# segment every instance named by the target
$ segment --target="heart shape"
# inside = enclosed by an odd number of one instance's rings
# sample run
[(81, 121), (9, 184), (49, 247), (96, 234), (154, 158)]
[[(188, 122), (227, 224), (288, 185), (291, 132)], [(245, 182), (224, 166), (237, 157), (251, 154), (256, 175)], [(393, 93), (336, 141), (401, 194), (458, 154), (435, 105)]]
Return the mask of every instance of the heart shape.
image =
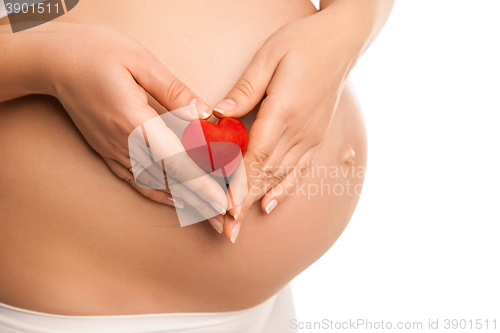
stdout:
[(215, 124), (206, 120), (196, 120), (191, 122), (186, 128), (182, 136), (182, 143), (189, 157), (206, 172), (211, 173), (219, 177), (227, 177), (233, 173), (245, 152), (248, 141), (248, 134), (243, 124), (235, 118), (222, 118)]

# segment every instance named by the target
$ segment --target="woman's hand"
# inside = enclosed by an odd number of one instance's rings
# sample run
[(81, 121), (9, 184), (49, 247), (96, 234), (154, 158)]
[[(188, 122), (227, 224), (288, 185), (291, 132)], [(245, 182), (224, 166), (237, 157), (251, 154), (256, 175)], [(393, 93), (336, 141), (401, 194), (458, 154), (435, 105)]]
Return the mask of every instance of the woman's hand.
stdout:
[[(112, 29), (96, 26), (64, 24), (63, 29), (55, 33), (57, 52), (51, 52), (47, 74), (53, 88), (52, 94), (58, 98), (90, 145), (100, 154), (113, 172), (145, 196), (157, 202), (173, 206), (174, 200), (165, 188), (163, 170), (139, 170), (138, 180), (150, 189), (144, 188), (137, 185), (129, 168), (133, 167), (129, 156), (128, 137), (134, 129), (159, 116), (157, 112), (148, 104), (148, 93), (167, 109), (172, 110), (188, 106), (180, 116), (187, 121), (211, 116), (211, 109), (170, 72), (147, 50), (137, 42), (126, 35)], [(226, 194), (216, 181), (207, 175), (184, 153), (184, 158), (171, 159), (173, 165), (164, 165), (164, 170), (179, 180), (175, 193), (184, 193), (183, 198), (207, 218), (219, 214), (224, 214), (227, 207)], [(162, 156), (170, 156), (184, 152), (181, 142), (164, 123), (152, 120), (147, 134), (150, 143), (153, 138), (162, 144), (156, 146)], [(179, 199), (176, 207), (182, 206), (183, 202)], [(221, 231), (221, 224), (215, 228)], [(222, 220), (221, 215), (217, 219)]]
[(317, 14), (287, 24), (270, 37), (258, 52), (244, 73), (234, 87), (214, 109), (219, 117), (241, 117), (251, 110), (267, 95), (262, 102), (255, 121), (250, 130), (248, 148), (244, 158), (247, 174), (249, 193), (241, 205), (229, 211), (235, 218), (225, 217), (225, 235), (234, 242), (239, 231), (242, 219), (249, 207), (260, 198), (262, 209), (269, 214), (288, 195), (292, 195), (300, 177), (312, 164), (323, 138), (331, 123), (343, 87), (349, 73), (376, 33), (378, 21), (361, 22), (360, 14), (369, 12), (367, 2), (363, 1), (364, 7), (352, 7), (361, 5), (355, 0), (344, 1), (340, 0)]

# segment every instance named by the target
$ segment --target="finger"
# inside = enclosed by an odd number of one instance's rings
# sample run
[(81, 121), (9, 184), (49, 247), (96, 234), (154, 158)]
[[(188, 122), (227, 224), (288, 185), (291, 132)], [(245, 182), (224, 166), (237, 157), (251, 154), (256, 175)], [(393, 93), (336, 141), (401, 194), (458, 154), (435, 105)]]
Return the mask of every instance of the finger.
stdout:
[[(166, 191), (166, 193), (171, 193), (163, 170), (160, 164), (156, 163), (153, 163), (152, 165), (144, 169), (147, 173), (148, 174), (159, 182), (160, 188), (158, 188)], [(143, 182), (142, 179), (137, 179), (142, 182)]]
[[(157, 184), (153, 185), (155, 189), (163, 189), (168, 190), (168, 185), (165, 178), (164, 172), (160, 164), (152, 160), (150, 154), (144, 150), (149, 148), (144, 144), (144, 148), (140, 145), (134, 144), (134, 148), (130, 149), (129, 150), (130, 157), (128, 159), (124, 157), (122, 162), (122, 159), (118, 160), (121, 164), (127, 167), (129, 162), (132, 166), (140, 165), (140, 168), (137, 168), (134, 172), (135, 179), (147, 185), (152, 180), (144, 181), (144, 179), (138, 179), (138, 177), (142, 172), (144, 170), (153, 177), (155, 178)], [(129, 140), (129, 148), (131, 141), (133, 140)]]
[(146, 189), (150, 189), (161, 190), (165, 192), (165, 193), (169, 193), (171, 192), (167, 192), (167, 187), (165, 182), (164, 181), (160, 181), (149, 172), (148, 170), (141, 166), (142, 167), (140, 167), (134, 171), (134, 176), (136, 181), (140, 182)]
[(245, 164), (241, 159), (240, 163), (234, 171), (231, 177), (228, 188), (228, 197), (230, 208), (228, 212), (232, 215), (226, 214), (224, 218), (224, 232), (226, 237), (234, 243), (239, 233), (241, 225), (241, 220), (237, 221), (236, 220), (248, 195), (248, 183), (246, 175)]
[(235, 218), (229, 215), (224, 216), (224, 235), (234, 244), (239, 234), (241, 226), (241, 222), (234, 219)]
[(275, 209), (278, 204), (286, 200), (287, 197), (294, 195), (300, 180), (308, 176), (309, 169), (317, 150), (317, 145), (307, 150), (301, 157), (292, 170), (289, 171), (284, 179), (271, 188), (266, 189), (266, 193), (261, 200), (261, 207), (263, 211), (269, 214)]
[(174, 75), (157, 59), (151, 53), (139, 61), (129, 64), (128, 68), (136, 81), (141, 86), (153, 97), (168, 110), (174, 110), (183, 108), (185, 112), (178, 111), (176, 116), (186, 120), (202, 119), (206, 119), (210, 117), (212, 113), (212, 109), (180, 80)]
[(224, 233), (227, 238), (233, 243), (235, 243), (237, 237), (238, 237), (243, 219), (250, 207), (252, 206), (254, 197), (249, 195), (232, 210), (233, 216), (226, 214), (225, 216), (224, 229)]
[[(213, 206), (218, 214), (225, 214), (227, 207), (227, 199), (226, 194), (219, 184), (194, 162), (187, 154), (180, 140), (175, 133), (168, 128), (161, 118), (157, 117), (144, 122), (143, 129), (144, 141), (149, 144), (148, 150), (153, 160), (162, 163), (162, 169), (170, 176), (178, 180), (187, 187)], [(178, 195), (173, 192), (175, 197)]]
[(220, 215), (218, 215), (214, 217), (208, 219), (209, 222), (218, 233), (222, 234), (224, 230), (224, 226), (223, 228), (224, 222), (224, 216)]
[[(267, 193), (272, 190), (277, 191), (282, 188), (277, 186), (287, 179), (290, 179), (290, 174), (294, 174), (302, 175), (307, 172), (309, 166), (315, 155), (317, 145), (307, 150), (300, 146), (294, 146), (285, 153), (286, 154), (279, 164), (271, 163), (264, 166), (257, 175), (252, 175), (253, 179), (249, 184), (249, 193), (241, 205), (229, 211), (231, 215), (240, 222), (242, 222), (251, 206), (260, 199), (266, 197)], [(275, 202), (269, 195), (262, 207), (264, 211), (272, 211), (279, 202), (284, 200), (284, 196), (278, 196)], [(282, 185), (290, 190), (290, 185), (286, 183)], [(272, 156), (269, 161), (273, 160)], [(228, 228), (232, 225), (229, 223)]]
[[(167, 187), (164, 171), (160, 163), (154, 160), (144, 134), (143, 127), (139, 126), (129, 136), (128, 142), (129, 150), (129, 157), (124, 157), (117, 160), (123, 165), (128, 168), (129, 163), (134, 166), (137, 164), (144, 168), (162, 184), (166, 184), (163, 187)], [(135, 175), (140, 174), (136, 172)]]
[(272, 52), (271, 48), (264, 46), (258, 51), (245, 71), (235, 85), (221, 102), (219, 102), (214, 109), (216, 117), (232, 117), (239, 118), (251, 111), (261, 100), (268, 87), (276, 68), (280, 61), (281, 57), (279, 54)]
[(276, 208), (278, 204), (284, 201), (288, 197), (294, 194), (299, 182), (300, 178), (296, 172), (290, 172), (283, 181), (271, 188), (264, 196), (261, 201), (261, 207), (263, 211), (269, 214)]
[[(146, 169), (141, 165), (134, 173), (137, 185), (141, 187), (152, 189), (159, 189), (167, 193), (172, 193), (174, 201), (185, 201), (197, 210), (203, 217), (208, 218), (217, 219), (215, 215), (219, 214), (211, 205), (190, 190), (175, 178), (171, 177), (164, 178), (164, 171), (158, 163), (155, 162)], [(147, 162), (153, 158), (143, 150), (150, 148), (148, 147), (135, 151), (141, 152), (135, 156)], [(215, 221), (211, 221), (211, 223), (217, 231), (220, 231), (221, 225), (217, 225)], [(133, 165), (136, 161), (132, 158), (131, 159)], [(218, 220), (221, 220), (220, 216)]]
[[(227, 214), (225, 217), (224, 232), (226, 237), (234, 243), (240, 232), (242, 222), (251, 206), (260, 198), (264, 195), (264, 199), (267, 196), (262, 193), (266, 193), (269, 184), (265, 180), (259, 179), (256, 186), (255, 181), (251, 182), (248, 196), (238, 205), (232, 210), (230, 212), (233, 216)], [(270, 197), (266, 200), (265, 208), (269, 209), (269, 213), (274, 209), (279, 201), (284, 199), (280, 196)], [(293, 179), (290, 175), (285, 177), (286, 180), (290, 176), (290, 179)], [(279, 182), (275, 187), (280, 185)]]
[[(153, 189), (147, 189), (146, 187), (151, 187), (156, 186), (157, 179), (150, 174), (142, 167), (136, 171), (140, 175), (136, 178), (145, 182), (135, 181), (132, 172), (118, 162), (110, 159), (104, 159), (112, 171), (119, 177), (128, 183), (140, 193), (145, 196), (154, 201), (178, 208), (184, 208), (184, 200), (179, 197), (174, 198), (170, 195)], [(218, 233), (222, 233), (223, 231), (224, 218), (215, 211), (210, 205), (179, 182), (171, 182), (175, 189), (175, 193), (180, 195), (203, 216), (208, 219), (210, 223)]]
[[(280, 166), (284, 157), (284, 153), (288, 150), (287, 146), (292, 144), (289, 139), (283, 138), (283, 134), (286, 129), (286, 124), (280, 121), (282, 117), (276, 116), (272, 116), (271, 109), (274, 109), (276, 114), (284, 112), (278, 109), (277, 103), (273, 103), (268, 97), (263, 101), (260, 113), (251, 128), (249, 134), (249, 140), (247, 152), (245, 153), (244, 160), (247, 177), (247, 182), (248, 194), (242, 205), (235, 210), (233, 216), (239, 219), (243, 217), (250, 206), (265, 194), (263, 190), (264, 184), (267, 177), (264, 169), (269, 166)], [(279, 151), (275, 149), (282, 140), (284, 143), (284, 148)]]
[(197, 213), (201, 214), (204, 218), (208, 219), (220, 215), (208, 202), (204, 200), (191, 190), (182, 183), (172, 177), (168, 177), (169, 186), (173, 194), (174, 198), (180, 197), (187, 203), (191, 206), (196, 209)]
[(116, 161), (123, 165), (126, 168), (130, 170), (131, 165), (132, 166), (140, 165), (134, 170), (133, 174), (136, 180), (142, 184), (147, 188), (162, 190), (166, 193), (170, 193), (162, 167), (156, 162), (152, 158), (147, 150), (146, 143), (144, 139), (141, 145), (137, 137), (142, 136), (142, 129), (139, 128), (140, 131), (134, 130), (132, 134), (129, 137), (129, 157), (124, 156), (117, 159)]
[(234, 216), (236, 207), (243, 201), (248, 194), (248, 183), (246, 173), (245, 164), (242, 157), (241, 159), (241, 153), (238, 157), (239, 161), (237, 166), (234, 170), (230, 177), (229, 183), (227, 187), (228, 205), (228, 212)]
[[(285, 156), (279, 164), (275, 165), (267, 164), (262, 170), (258, 185), (260, 190), (259, 195), (254, 198), (253, 203), (264, 197), (270, 190), (285, 180), (290, 173), (303, 173), (303, 168), (307, 173), (307, 169), (312, 161), (317, 148), (317, 144), (307, 150), (307, 146), (303, 144), (298, 144), (293, 146), (287, 151), (285, 152)], [(284, 149), (288, 149), (288, 146), (282, 149), (279, 144), (276, 150), (281, 151)]]
[(104, 158), (104, 160), (112, 172), (116, 174), (119, 178), (125, 181), (129, 184), (140, 193), (146, 197), (156, 202), (168, 205), (174, 207), (177, 205), (183, 206), (183, 202), (178, 200), (174, 201), (171, 195), (157, 190), (151, 189), (147, 189), (139, 187), (136, 183), (133, 174), (128, 169), (118, 162), (114, 160), (108, 158)]
[(284, 201), (287, 197), (293, 195), (298, 185), (299, 178), (294, 173), (290, 173), (283, 181), (272, 188), (268, 191), (261, 201), (261, 207), (263, 211), (269, 214), (276, 208), (279, 203)]

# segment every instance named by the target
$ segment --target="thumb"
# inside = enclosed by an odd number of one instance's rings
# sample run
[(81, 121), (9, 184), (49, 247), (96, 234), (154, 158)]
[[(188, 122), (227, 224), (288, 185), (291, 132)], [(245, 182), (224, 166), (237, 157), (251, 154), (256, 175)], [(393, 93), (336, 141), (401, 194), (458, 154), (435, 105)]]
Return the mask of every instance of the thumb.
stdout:
[(197, 119), (208, 119), (212, 114), (212, 110), (206, 103), (193, 92), (180, 80), (173, 74), (159, 61), (151, 55), (151, 59), (147, 61), (143, 61), (135, 63), (130, 70), (131, 74), (140, 86), (169, 111), (183, 108), (182, 114), (179, 112), (175, 115), (189, 121)]
[(239, 118), (250, 112), (261, 100), (265, 93), (280, 60), (277, 56), (273, 56), (271, 52), (265, 46), (258, 51), (245, 71), (235, 85), (222, 101), (217, 104), (213, 109), (217, 117), (230, 117)]

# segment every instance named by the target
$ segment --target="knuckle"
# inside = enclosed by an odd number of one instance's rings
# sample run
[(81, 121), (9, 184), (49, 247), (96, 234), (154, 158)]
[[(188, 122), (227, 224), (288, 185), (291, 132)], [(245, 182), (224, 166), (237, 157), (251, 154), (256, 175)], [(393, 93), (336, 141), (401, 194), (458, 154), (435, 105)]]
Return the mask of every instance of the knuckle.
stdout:
[(165, 185), (164, 187), (159, 181), (149, 180), (147, 184), (148, 188), (153, 189), (155, 189), (160, 190), (165, 189)]
[(278, 184), (281, 183), (286, 176), (278, 167), (278, 170), (274, 171), (269, 169), (264, 171), (261, 176), (260, 180), (262, 184), (269, 187), (273, 187)]
[[(219, 186), (219, 188), (215, 187), (220, 185), (211, 184), (204, 179), (202, 177), (201, 181), (191, 182), (190, 187), (191, 185), (191, 188), (197, 195), (206, 200), (216, 200), (218, 197), (220, 201), (223, 197), (223, 191)], [(219, 191), (220, 188), (220, 192)]]
[(187, 88), (185, 84), (179, 80), (178, 79), (174, 79), (173, 81), (168, 84), (166, 94), (167, 98), (172, 101), (177, 100), (181, 97), (180, 96), (184, 94)]
[(129, 56), (134, 60), (136, 66), (142, 69), (147, 68), (148, 68), (150, 63), (149, 58), (146, 53), (145, 55), (144, 48), (139, 45), (138, 45), (134, 44), (130, 44), (128, 45), (129, 47), (127, 51), (129, 52)]
[(270, 156), (270, 154), (265, 151), (257, 151), (253, 153), (250, 156), (251, 163), (250, 164), (250, 169), (255, 171), (257, 173), (253, 173), (252, 176), (251, 182), (255, 184), (255, 183), (260, 184), (262, 180), (263, 178), (264, 180), (263, 174), (267, 173), (264, 169), (264, 167), (265, 163), (269, 160)]
[(136, 185), (137, 185), (133, 176), (134, 175), (129, 175), (131, 176), (126, 176), (122, 179), (130, 185), (134, 187), (136, 187)]
[(138, 60), (144, 65), (149, 67), (144, 67), (147, 68), (151, 68), (151, 66), (154, 60), (154, 58), (150, 52), (150, 51), (143, 47), (138, 41), (134, 40), (133, 47)]
[(186, 193), (186, 191), (184, 187), (179, 184), (177, 185), (172, 185), (167, 189), (166, 193), (168, 193), (179, 197), (183, 197)]
[(170, 175), (169, 175), (165, 177), (166, 181), (165, 182), (167, 189), (167, 190), (172, 191), (180, 191), (183, 189), (184, 185), (178, 180)]
[(298, 105), (289, 105), (285, 104), (280, 106), (278, 109), (277, 115), (284, 123), (288, 122), (290, 118), (291, 118), (298, 114), (299, 110), (300, 109)]
[(297, 113), (298, 113), (300, 108), (298, 105), (290, 103), (280, 103), (275, 106), (276, 111), (276, 115), (281, 123), (285, 124), (285, 125), (289, 123), (291, 119), (293, 119)]
[(298, 167), (297, 166), (296, 174), (297, 174), (299, 178), (304, 178), (308, 176), (310, 169), (310, 167), (307, 163), (306, 165), (302, 165)]
[(207, 218), (211, 217), (218, 213), (210, 207), (205, 203), (200, 201), (191, 204), (200, 214), (206, 218)]
[(206, 213), (208, 206), (203, 203), (202, 201), (198, 200), (197, 201), (190, 203), (196, 210), (202, 213)]
[(182, 163), (181, 163), (176, 159), (166, 159), (168, 160), (164, 160), (164, 169), (167, 174), (176, 179), (182, 179)]
[(269, 159), (270, 155), (268, 152), (264, 151), (257, 151), (252, 154), (252, 155), (254, 163), (256, 163), (258, 167), (262, 167)]
[[(118, 146), (123, 147), (123, 141), (128, 142), (128, 138), (129, 136), (137, 126), (134, 126), (130, 121), (123, 117), (109, 116), (111, 117), (107, 119), (107, 123), (112, 124), (108, 127), (110, 127), (110, 133), (116, 133), (112, 136), (108, 135), (110, 141), (114, 141), (115, 148)], [(124, 145), (127, 146), (128, 144)]]
[(281, 183), (287, 176), (280, 166), (276, 167), (268, 167), (261, 169), (257, 175), (252, 179), (250, 188), (252, 193), (256, 195), (266, 194), (262, 192), (265, 189), (272, 188)]
[(291, 103), (287, 103), (283, 102), (284, 97), (279, 99), (275, 98), (271, 99), (267, 96), (263, 101), (261, 105), (261, 109), (268, 110), (273, 116), (277, 124), (278, 124), (285, 129), (288, 125), (290, 123), (290, 119), (293, 118), (299, 108), (298, 106)]
[[(141, 44), (134, 39), (132, 44), (129, 43), (129, 47), (127, 51), (129, 52), (129, 61), (133, 61), (133, 65), (132, 68), (143, 71), (149, 72), (152, 76), (158, 75), (157, 70), (157, 60), (150, 51)], [(142, 80), (150, 80), (147, 75), (141, 75)]]
[(254, 97), (255, 95), (255, 90), (253, 86), (250, 81), (244, 78), (240, 78), (237, 83), (236, 83), (234, 88), (241, 93), (246, 97), (250, 99)]

